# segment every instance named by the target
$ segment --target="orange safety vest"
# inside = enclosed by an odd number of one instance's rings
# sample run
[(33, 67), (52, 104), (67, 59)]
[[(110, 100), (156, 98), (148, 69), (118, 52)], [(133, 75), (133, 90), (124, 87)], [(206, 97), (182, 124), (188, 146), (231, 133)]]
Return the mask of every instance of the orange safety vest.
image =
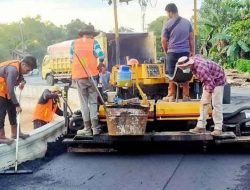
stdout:
[(75, 54), (76, 53), (81, 61), (85, 66), (85, 67), (90, 75), (93, 76), (94, 76), (98, 75), (98, 71), (97, 66), (98, 66), (97, 59), (93, 52), (94, 48), (94, 39), (84, 38), (78, 38), (80, 39), (76, 39), (74, 45), (74, 50), (75, 52), (73, 58), (72, 69), (72, 79), (78, 79), (85, 78), (89, 77), (83, 68), (76, 55)]
[[(8, 93), (7, 83), (6, 82), (6, 78), (2, 77), (0, 77), (0, 96), (4, 98), (10, 99), (10, 97)], [(16, 67), (16, 68), (18, 72), (18, 74), (16, 80), (18, 80), (19, 75), (20, 61), (18, 60), (9, 60), (11, 61), (7, 61), (0, 63), (0, 68), (2, 67), (11, 66), (9, 65)]]
[(57, 104), (53, 104), (52, 98), (51, 100), (50, 98), (46, 104), (39, 104), (39, 103), (37, 104), (35, 109), (33, 113), (33, 121), (36, 120), (41, 120), (48, 123), (52, 121), (54, 117), (54, 115), (57, 109)]

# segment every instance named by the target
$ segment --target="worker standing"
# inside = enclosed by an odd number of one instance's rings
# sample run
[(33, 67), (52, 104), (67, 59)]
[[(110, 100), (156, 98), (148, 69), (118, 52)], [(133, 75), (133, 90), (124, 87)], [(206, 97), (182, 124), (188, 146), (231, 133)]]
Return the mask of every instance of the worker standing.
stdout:
[(84, 122), (84, 130), (78, 130), (76, 134), (83, 135), (97, 135), (101, 133), (101, 130), (98, 119), (97, 100), (98, 95), (93, 84), (88, 75), (81, 64), (82, 62), (90, 75), (92, 76), (95, 81), (97, 86), (98, 74), (99, 74), (98, 69), (98, 63), (97, 58), (99, 58), (99, 62), (102, 62), (104, 58), (104, 54), (98, 42), (93, 38), (98, 34), (92, 25), (88, 25), (85, 29), (79, 31), (77, 40), (73, 41), (70, 51), (72, 67), (72, 79), (75, 80), (77, 87), (80, 100), (82, 114)]
[[(25, 81), (22, 74), (27, 74), (31, 71), (37, 67), (36, 59), (32, 56), (27, 56), (20, 60), (13, 60), (7, 61), (0, 63), (0, 143), (6, 144), (10, 144), (14, 141), (12, 138), (16, 138), (17, 132), (17, 122), (16, 118), (17, 114), (22, 112), (22, 109), (16, 97), (14, 89), (18, 84), (21, 91), (24, 87)], [(8, 113), (9, 120), (11, 127), (11, 138), (7, 138), (6, 138), (5, 134), (4, 125), (6, 113)], [(25, 134), (20, 131), (19, 137), (23, 139), (27, 138), (29, 135)]]
[(60, 116), (63, 116), (63, 111), (59, 108), (60, 102), (59, 96), (62, 92), (61, 93), (61, 88), (58, 86), (54, 86), (50, 89), (52, 90), (46, 89), (44, 90), (37, 104), (33, 113), (33, 121), (34, 129), (38, 128), (52, 121), (55, 113)]
[(225, 74), (223, 68), (216, 63), (210, 60), (205, 59), (199, 55), (194, 56), (189, 58), (185, 56), (180, 58), (178, 61), (178, 67), (182, 69), (184, 73), (185, 72), (191, 72), (203, 83), (203, 91), (201, 99), (200, 110), (200, 116), (198, 119), (197, 125), (194, 129), (190, 129), (190, 132), (195, 133), (204, 133), (206, 130), (206, 126), (207, 122), (206, 122), (208, 114), (208, 107), (212, 100), (212, 105), (213, 109), (212, 116), (215, 126), (214, 127), (214, 131), (210, 134), (214, 136), (219, 136), (222, 134), (223, 116), (223, 96), (224, 86), (226, 83), (226, 79)]
[(101, 84), (102, 88), (102, 92), (104, 92), (108, 91), (112, 89), (110, 83), (109, 85), (110, 78), (110, 74), (112, 74), (108, 71), (107, 70), (107, 69), (105, 64), (102, 63), (98, 65), (99, 75), (99, 83)]
[[(183, 56), (190, 56), (194, 55), (194, 39), (193, 30), (190, 22), (186, 19), (179, 16), (177, 7), (174, 3), (170, 3), (164, 8), (167, 13), (169, 19), (164, 25), (162, 31), (162, 38), (161, 40), (163, 49), (166, 55), (166, 62), (167, 74), (171, 77), (173, 76), (177, 60)], [(176, 86), (173, 81), (169, 81), (168, 95), (162, 99), (169, 102), (174, 102), (176, 93)], [(183, 85), (183, 101), (190, 101), (189, 92), (189, 82), (185, 82)]]

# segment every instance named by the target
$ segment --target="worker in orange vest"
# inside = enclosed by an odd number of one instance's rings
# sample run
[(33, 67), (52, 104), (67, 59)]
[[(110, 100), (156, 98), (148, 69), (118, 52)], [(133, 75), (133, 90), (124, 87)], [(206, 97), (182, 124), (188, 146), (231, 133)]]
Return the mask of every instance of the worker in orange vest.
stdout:
[(77, 40), (73, 41), (70, 50), (71, 59), (72, 67), (72, 79), (75, 80), (77, 87), (80, 100), (82, 114), (84, 122), (84, 129), (77, 131), (77, 134), (82, 135), (97, 135), (101, 133), (101, 129), (99, 123), (98, 117), (97, 102), (97, 97), (98, 95), (88, 75), (85, 71), (81, 63), (85, 65), (85, 67), (97, 83), (99, 73), (97, 68), (98, 66), (98, 62), (97, 58), (99, 58), (99, 62), (103, 62), (104, 54), (98, 42), (93, 38), (98, 34), (92, 25), (88, 25), (85, 29), (79, 31)]
[(50, 89), (52, 90), (45, 89), (42, 94), (37, 104), (33, 113), (33, 121), (34, 129), (38, 128), (52, 121), (55, 113), (60, 116), (63, 116), (63, 112), (59, 107), (58, 105), (60, 104), (59, 97), (59, 96), (61, 93), (61, 88), (58, 86), (54, 86)]
[[(22, 109), (16, 97), (14, 89), (18, 84), (21, 91), (24, 87), (25, 81), (22, 74), (27, 74), (31, 71), (37, 67), (36, 59), (32, 56), (27, 56), (20, 60), (13, 60), (7, 61), (0, 63), (0, 143), (5, 144), (10, 144), (14, 141), (12, 138), (16, 138), (17, 130), (17, 122), (16, 117), (17, 113), (21, 113)], [(4, 125), (6, 113), (8, 113), (10, 125), (11, 125), (11, 138), (8, 138), (5, 135)], [(30, 135), (24, 134), (20, 130), (19, 137), (23, 139), (27, 138)]]

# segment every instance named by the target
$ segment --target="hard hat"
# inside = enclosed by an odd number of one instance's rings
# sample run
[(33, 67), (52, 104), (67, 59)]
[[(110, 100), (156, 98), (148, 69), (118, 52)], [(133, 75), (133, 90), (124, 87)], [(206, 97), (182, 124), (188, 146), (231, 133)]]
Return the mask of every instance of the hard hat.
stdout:
[(61, 88), (57, 85), (51, 87), (51, 92), (61, 92)]
[(130, 59), (127, 64), (128, 65), (134, 65), (139, 64), (139, 61), (136, 59)]

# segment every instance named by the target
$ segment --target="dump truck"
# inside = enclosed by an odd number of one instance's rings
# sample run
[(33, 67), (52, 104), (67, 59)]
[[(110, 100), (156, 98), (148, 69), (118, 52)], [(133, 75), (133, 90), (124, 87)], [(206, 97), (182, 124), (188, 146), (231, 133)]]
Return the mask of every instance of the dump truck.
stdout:
[(72, 40), (68, 40), (70, 41), (66, 41), (54, 44), (47, 47), (47, 53), (44, 58), (42, 64), (42, 80), (46, 80), (47, 84), (52, 86), (59, 81), (71, 83), (71, 71), (70, 56), (69, 51)]

